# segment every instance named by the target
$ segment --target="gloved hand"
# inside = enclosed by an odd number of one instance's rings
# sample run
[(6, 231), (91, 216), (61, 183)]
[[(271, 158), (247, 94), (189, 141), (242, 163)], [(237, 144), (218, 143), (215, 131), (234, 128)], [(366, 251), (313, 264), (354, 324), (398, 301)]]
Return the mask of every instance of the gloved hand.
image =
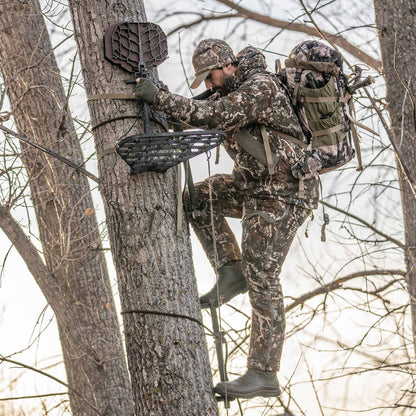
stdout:
[(136, 80), (137, 84), (135, 90), (135, 95), (136, 97), (144, 100), (151, 104), (153, 103), (154, 97), (155, 96), (159, 89), (154, 83), (147, 78), (139, 78)]

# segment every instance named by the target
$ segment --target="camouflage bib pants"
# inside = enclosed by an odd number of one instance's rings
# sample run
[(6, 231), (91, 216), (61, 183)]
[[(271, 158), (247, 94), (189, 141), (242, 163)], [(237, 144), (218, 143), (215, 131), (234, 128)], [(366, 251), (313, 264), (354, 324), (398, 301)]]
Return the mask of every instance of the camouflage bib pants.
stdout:
[[(247, 193), (238, 189), (233, 182), (231, 175), (222, 174), (213, 176), (195, 185), (195, 192), (198, 203), (204, 201), (200, 215), (195, 217), (189, 214), (189, 220), (213, 267), (215, 264), (211, 217), (211, 207), (209, 191), (209, 182), (211, 180), (212, 200), (217, 258), (217, 268), (232, 260), (243, 260), (243, 271), (249, 290), (249, 296), (252, 309), (252, 322), (248, 360), (248, 367), (269, 371), (278, 371), (284, 338), (285, 326), (283, 296), (279, 278), (282, 265), (298, 229), (310, 213), (310, 210), (275, 199), (260, 199), (250, 198)], [(224, 217), (242, 218), (242, 236), (241, 253), (235, 237)]]

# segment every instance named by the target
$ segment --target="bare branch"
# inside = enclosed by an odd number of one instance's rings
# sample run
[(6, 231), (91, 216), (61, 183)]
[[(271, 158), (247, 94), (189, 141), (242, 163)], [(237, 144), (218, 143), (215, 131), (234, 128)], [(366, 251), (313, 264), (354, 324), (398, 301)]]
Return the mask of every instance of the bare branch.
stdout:
[(216, 1), (227, 6), (236, 11), (241, 18), (253, 20), (274, 27), (305, 33), (310, 36), (315, 36), (321, 38), (323, 37), (332, 43), (340, 47), (363, 62), (381, 73), (382, 67), (381, 62), (362, 51), (361, 49), (352, 44), (343, 37), (339, 35), (335, 35), (331, 33), (321, 30), (318, 31), (316, 28), (304, 24), (284, 21), (280, 20), (251, 11), (236, 4), (230, 0), (218, 0)]
[(61, 392), (57, 393), (52, 393), (46, 394), (34, 395), (15, 397), (10, 397), (0, 398), (0, 401), (10, 401), (26, 399), (30, 399), (48, 397), (62, 395), (68, 395), (68, 393), (66, 392)]
[[(211, 14), (208, 16), (201, 14), (200, 13), (199, 18), (191, 22), (184, 24), (182, 24), (178, 26), (166, 34), (169, 36), (181, 30), (190, 28), (199, 24), (206, 21), (221, 20), (232, 18), (240, 17), (241, 16), (237, 13), (231, 13), (229, 14), (217, 15)], [(175, 13), (178, 14), (180, 13)], [(171, 16), (174, 14), (170, 15)]]
[(97, 183), (99, 183), (99, 179), (93, 174), (87, 171), (83, 168), (70, 160), (55, 152), (30, 140), (26, 137), (20, 134), (15, 132), (8, 128), (0, 125), (0, 130), (1, 130), (16, 137), (20, 140), (48, 154), (52, 156), (75, 169), (77, 171), (83, 174)]
[(87, 403), (90, 408), (94, 410), (96, 414), (101, 414), (98, 409), (87, 400), (83, 397), (83, 395), (72, 388), (66, 383), (59, 379), (41, 370), (35, 368), (26, 364), (16, 361), (0, 356), (0, 362), (4, 361), (5, 362), (11, 363), (38, 373), (49, 378), (50, 378), (55, 381), (64, 386), (81, 398), (85, 403)]
[(371, 270), (367, 271), (362, 271), (353, 273), (343, 277), (337, 279), (330, 283), (305, 294), (298, 298), (292, 303), (285, 308), (285, 313), (293, 309), (297, 306), (304, 304), (308, 300), (309, 300), (318, 295), (322, 294), (326, 294), (341, 287), (342, 284), (346, 282), (355, 278), (362, 277), (380, 275), (398, 275), (405, 276), (406, 272), (402, 270)]
[(349, 217), (354, 219), (358, 221), (371, 230), (400, 247), (400, 248), (404, 250), (406, 249), (406, 245), (399, 241), (391, 237), (385, 233), (379, 230), (375, 227), (361, 218), (353, 214), (335, 206), (321, 200), (320, 203), (325, 206), (329, 208), (337, 211), (344, 214)]

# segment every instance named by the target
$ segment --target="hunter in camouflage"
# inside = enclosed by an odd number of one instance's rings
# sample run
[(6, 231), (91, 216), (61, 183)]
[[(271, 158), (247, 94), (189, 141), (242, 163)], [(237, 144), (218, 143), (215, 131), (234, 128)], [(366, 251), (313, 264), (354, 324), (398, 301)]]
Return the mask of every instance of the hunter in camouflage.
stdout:
[[(191, 87), (197, 87), (203, 80), (207, 88), (215, 87), (216, 91), (209, 99), (200, 101), (187, 98), (159, 89), (146, 79), (139, 80), (136, 95), (151, 102), (157, 110), (163, 111), (192, 126), (208, 129), (214, 128), (223, 130), (228, 134), (223, 146), (234, 161), (234, 167), (231, 175), (216, 175), (194, 185), (197, 199), (204, 202), (199, 216), (188, 216), (194, 230), (214, 267), (218, 268), (219, 279), (214, 288), (200, 299), (202, 307), (225, 302), (248, 289), (252, 310), (252, 324), (247, 373), (233, 381), (220, 383), (214, 388), (217, 393), (232, 398), (236, 397), (247, 398), (258, 396), (278, 396), (280, 392), (276, 374), (279, 368), (285, 329), (283, 296), (279, 278), (281, 268), (297, 230), (317, 205), (318, 197), (318, 184), (315, 178), (305, 181), (305, 198), (299, 198), (299, 181), (291, 175), (291, 168), (298, 159), (302, 151), (301, 147), (282, 136), (289, 135), (303, 142), (303, 133), (285, 91), (276, 78), (266, 70), (266, 63), (263, 54), (254, 47), (247, 47), (234, 57), (232, 50), (223, 40), (207, 39), (198, 44), (193, 56), (195, 78)], [(263, 143), (261, 127), (265, 125), (272, 153), (277, 157), (277, 163), (271, 175), (267, 167), (240, 146), (237, 139), (241, 129), (246, 128), (258, 142)], [(241, 251), (225, 217), (242, 218), (243, 233)], [(216, 246), (219, 262), (215, 265), (209, 195), (209, 181), (211, 181)]]

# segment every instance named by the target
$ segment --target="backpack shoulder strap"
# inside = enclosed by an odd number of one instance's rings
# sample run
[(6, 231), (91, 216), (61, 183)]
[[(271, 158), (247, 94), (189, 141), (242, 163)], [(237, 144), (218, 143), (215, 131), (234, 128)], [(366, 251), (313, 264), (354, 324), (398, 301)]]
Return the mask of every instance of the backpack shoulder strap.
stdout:
[[(237, 142), (244, 150), (263, 164), (269, 167), (269, 173), (271, 166), (273, 171), (277, 161), (277, 157), (271, 152), (268, 135), (266, 128), (263, 124), (261, 128), (263, 143), (262, 145), (253, 135), (252, 136), (246, 128), (241, 129), (234, 137)], [(300, 140), (292, 136), (277, 130), (271, 129), (276, 135), (293, 143), (299, 146), (303, 149), (307, 149), (307, 144)], [(266, 149), (267, 146), (269, 150)]]
[(278, 160), (277, 157), (270, 152), (268, 156), (266, 153), (265, 146), (262, 144), (252, 135), (249, 132), (245, 127), (235, 134), (235, 139), (240, 146), (248, 153), (264, 165), (269, 166), (270, 171), (270, 165), (273, 171)]

